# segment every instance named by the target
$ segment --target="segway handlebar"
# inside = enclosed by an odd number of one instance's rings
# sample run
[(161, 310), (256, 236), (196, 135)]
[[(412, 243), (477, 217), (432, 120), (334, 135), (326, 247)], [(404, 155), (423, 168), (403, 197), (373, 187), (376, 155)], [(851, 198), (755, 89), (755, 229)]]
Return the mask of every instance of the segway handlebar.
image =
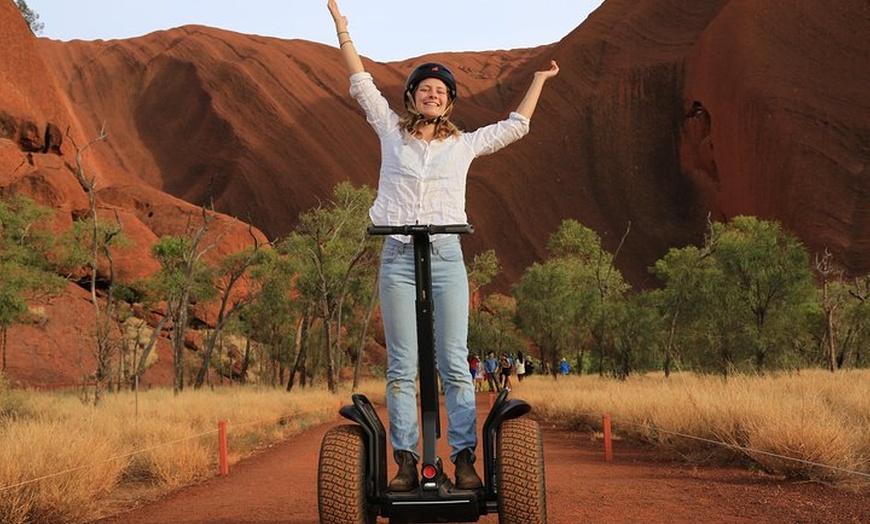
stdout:
[(368, 227), (367, 231), (369, 235), (404, 235), (427, 234), (431, 235), (442, 234), (469, 234), (474, 232), (474, 227), (470, 224), (450, 224), (448, 225), (409, 225), (395, 226), (373, 225)]

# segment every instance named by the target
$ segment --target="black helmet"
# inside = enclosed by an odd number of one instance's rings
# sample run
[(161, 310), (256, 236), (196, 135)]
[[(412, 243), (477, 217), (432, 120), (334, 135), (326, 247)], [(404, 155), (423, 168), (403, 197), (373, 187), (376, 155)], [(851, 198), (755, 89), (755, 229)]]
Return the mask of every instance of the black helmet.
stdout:
[(408, 105), (408, 94), (413, 98), (413, 95), (421, 81), (428, 78), (435, 78), (444, 82), (447, 87), (450, 100), (455, 100), (456, 96), (456, 82), (451, 70), (442, 64), (433, 62), (428, 62), (417, 67), (409, 76), (405, 85), (405, 104)]

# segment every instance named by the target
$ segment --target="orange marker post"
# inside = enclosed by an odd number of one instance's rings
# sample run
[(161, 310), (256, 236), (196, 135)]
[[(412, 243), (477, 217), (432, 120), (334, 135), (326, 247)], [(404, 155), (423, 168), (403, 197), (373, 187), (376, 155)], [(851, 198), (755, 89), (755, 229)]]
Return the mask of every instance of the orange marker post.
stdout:
[(613, 458), (612, 444), (611, 425), (611, 418), (609, 413), (605, 413), (603, 416), (603, 428), (605, 455), (605, 462), (612, 462)]
[(220, 475), (224, 476), (228, 475), (229, 470), (228, 465), (227, 427), (227, 422), (221, 419), (218, 423), (219, 455), (219, 461)]

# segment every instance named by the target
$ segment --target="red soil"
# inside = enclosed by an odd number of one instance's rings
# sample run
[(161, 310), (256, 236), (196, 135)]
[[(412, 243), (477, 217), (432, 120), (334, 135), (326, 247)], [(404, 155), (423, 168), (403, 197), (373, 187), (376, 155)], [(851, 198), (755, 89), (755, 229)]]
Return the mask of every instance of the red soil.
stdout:
[[(870, 523), (870, 492), (855, 493), (813, 483), (800, 482), (734, 468), (696, 467), (680, 463), (651, 448), (622, 441), (614, 441), (614, 461), (604, 462), (602, 444), (588, 435), (543, 425), (549, 523), (554, 524), (643, 522), (648, 523), (698, 522), (711, 523)], [(322, 437), (330, 427), (348, 422), (342, 421), (313, 428), (232, 467), (228, 476), (214, 478), (200, 484), (182, 489), (151, 503), (97, 522), (101, 524), (142, 524), (158, 522), (181, 524), (265, 524), (269, 523), (306, 524), (318, 522), (316, 485), (318, 453)], [(488, 394), (482, 393), (478, 398), (480, 426), (488, 410)], [(481, 523), (498, 523), (497, 514), (481, 517)], [(439, 443), (442, 457), (447, 452), (442, 439)]]

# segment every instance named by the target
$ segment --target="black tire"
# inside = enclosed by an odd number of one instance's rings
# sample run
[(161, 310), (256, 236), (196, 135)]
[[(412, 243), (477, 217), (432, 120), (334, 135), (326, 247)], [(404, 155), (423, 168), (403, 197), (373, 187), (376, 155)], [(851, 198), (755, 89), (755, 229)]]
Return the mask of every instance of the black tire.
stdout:
[(375, 524), (376, 516), (369, 507), (365, 491), (366, 455), (365, 437), (362, 428), (356, 425), (343, 425), (331, 429), (326, 433), (321, 444), (318, 469), (318, 501), (320, 524)]
[(543, 445), (539, 424), (535, 421), (527, 418), (505, 420), (501, 425), (497, 438), (496, 477), (498, 493), (498, 511), (500, 524), (547, 524)]

